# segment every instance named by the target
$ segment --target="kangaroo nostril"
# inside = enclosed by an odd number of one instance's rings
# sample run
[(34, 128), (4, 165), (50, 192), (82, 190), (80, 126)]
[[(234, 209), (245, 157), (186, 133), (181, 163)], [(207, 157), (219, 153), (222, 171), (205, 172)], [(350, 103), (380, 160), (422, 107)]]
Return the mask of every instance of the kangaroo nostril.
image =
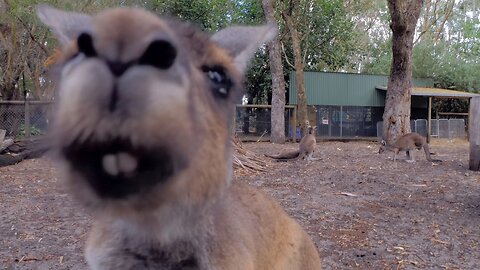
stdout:
[(118, 99), (118, 89), (116, 85), (114, 85), (114, 86), (111, 93), (109, 105), (109, 111), (111, 112), (115, 111), (116, 107), (117, 107)]
[(144, 65), (149, 65), (161, 69), (166, 69), (170, 68), (173, 64), (177, 55), (177, 50), (172, 43), (166, 40), (153, 40), (150, 44), (139, 60), (139, 64)]
[(114, 76), (119, 77), (131, 66), (131, 63), (113, 62), (107, 62), (107, 64), (110, 70)]
[(107, 62), (108, 67), (112, 73), (115, 77), (120, 77), (126, 70), (132, 66), (132, 63), (113, 62), (109, 62), (111, 61)]
[(77, 41), (77, 45), (79, 52), (83, 53), (86, 57), (94, 57), (98, 56), (93, 43), (93, 39), (91, 35), (87, 33), (83, 33), (78, 36)]

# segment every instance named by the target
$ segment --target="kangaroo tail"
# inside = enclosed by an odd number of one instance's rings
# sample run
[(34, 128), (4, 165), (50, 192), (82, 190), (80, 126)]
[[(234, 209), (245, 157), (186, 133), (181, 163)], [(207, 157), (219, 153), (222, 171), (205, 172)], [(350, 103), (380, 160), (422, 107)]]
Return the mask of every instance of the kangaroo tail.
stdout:
[(265, 156), (281, 161), (289, 160), (297, 158), (299, 155), (299, 151), (297, 150), (295, 151), (288, 152), (284, 153), (281, 153), (277, 155), (271, 155), (265, 154)]
[(431, 155), (428, 144), (424, 144), (424, 146), (423, 146), (426, 157), (427, 160), (431, 162), (442, 162), (442, 160), (437, 159), (433, 159), (432, 160)]

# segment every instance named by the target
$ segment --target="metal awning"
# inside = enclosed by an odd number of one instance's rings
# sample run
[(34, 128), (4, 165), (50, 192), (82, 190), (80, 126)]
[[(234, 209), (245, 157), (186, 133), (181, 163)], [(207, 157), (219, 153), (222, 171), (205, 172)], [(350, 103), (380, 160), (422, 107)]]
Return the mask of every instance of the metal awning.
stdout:
[[(412, 96), (422, 96), (426, 97), (445, 98), (470, 98), (478, 96), (480, 96), (480, 94), (477, 94), (468, 92), (458, 91), (446, 89), (437, 88), (417, 87), (413, 87), (412, 92)], [(374, 87), (378, 90), (381, 90), (385, 91), (387, 90), (387, 86), (378, 86)]]

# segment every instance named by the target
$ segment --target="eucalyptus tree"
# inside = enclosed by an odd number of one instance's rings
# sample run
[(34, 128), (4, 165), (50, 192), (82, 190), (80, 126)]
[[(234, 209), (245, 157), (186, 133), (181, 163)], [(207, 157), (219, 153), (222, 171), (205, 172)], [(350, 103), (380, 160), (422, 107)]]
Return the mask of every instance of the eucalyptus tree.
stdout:
[(295, 79), (297, 94), (297, 105), (298, 117), (303, 135), (306, 131), (307, 116), (307, 98), (305, 93), (304, 74), (304, 70), (343, 71), (352, 69), (351, 57), (356, 48), (356, 36), (354, 30), (354, 24), (347, 15), (346, 7), (343, 0), (282, 0), (279, 6), (287, 34), (283, 35), (282, 44), (283, 52), (285, 56), (285, 61), (287, 68), (295, 70)]
[(388, 87), (385, 103), (385, 110), (383, 116), (383, 127), (382, 132), (383, 138), (389, 142), (392, 142), (402, 135), (411, 132), (410, 127), (411, 95), (412, 87), (411, 83), (412, 77), (412, 59), (413, 41), (417, 22), (421, 11), (423, 0), (388, 0), (389, 11), (391, 16), (392, 42), (392, 53), (393, 57), (387, 89)]
[[(278, 143), (285, 143), (285, 121), (284, 117), (285, 105), (285, 82), (283, 74), (283, 66), (281, 54), (280, 40), (278, 34), (277, 37), (271, 41), (268, 45), (270, 68), (272, 80), (272, 96), (271, 101), (272, 105), (271, 114), (271, 142)], [(277, 24), (277, 20), (275, 16), (275, 10), (272, 0), (262, 0), (262, 5), (266, 19), (268, 23)]]

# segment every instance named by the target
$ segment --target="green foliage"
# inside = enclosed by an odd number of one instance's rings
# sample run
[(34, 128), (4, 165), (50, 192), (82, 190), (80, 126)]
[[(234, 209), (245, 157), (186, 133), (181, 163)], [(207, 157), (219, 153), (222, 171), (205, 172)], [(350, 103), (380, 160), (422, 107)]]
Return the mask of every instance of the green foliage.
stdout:
[(213, 32), (232, 24), (250, 24), (263, 21), (263, 14), (259, 1), (249, 0), (242, 1), (224, 0), (182, 0), (170, 1), (153, 0), (149, 1), (145, 1), (145, 7), (159, 14), (166, 14), (192, 22), (205, 30)]
[[(352, 70), (354, 64), (352, 61), (354, 52), (358, 50), (357, 41), (358, 36), (354, 29), (354, 25), (352, 21), (348, 16), (343, 0), (299, 0), (295, 5), (293, 15), (301, 40), (301, 45), (304, 57), (304, 61), (305, 71), (317, 71), (321, 70), (328, 71)], [(287, 30), (282, 28), (282, 41), (284, 45), (284, 52), (290, 63), (294, 63), (291, 48), (291, 44)], [(288, 10), (290, 5), (279, 6), (280, 12)], [(292, 70), (288, 65), (287, 69)]]
[(252, 61), (248, 70), (246, 74), (247, 79), (245, 83), (245, 87), (249, 105), (250, 104), (268, 104), (271, 102), (272, 88), (272, 77), (270, 72), (268, 51), (262, 50), (257, 53), (255, 58)]
[[(436, 87), (473, 92), (480, 92), (480, 6), (473, 0), (464, 0), (456, 1), (452, 8), (452, 12), (449, 16), (445, 16), (446, 11), (442, 8), (430, 12), (430, 16), (434, 16), (434, 19), (426, 17), (425, 10), (418, 29), (419, 33), (426, 32), (418, 37), (413, 52), (413, 77), (433, 77)], [(389, 74), (391, 62), (391, 47), (390, 34), (381, 44), (372, 44), (372, 56), (361, 72), (376, 74)], [(441, 6), (447, 6), (453, 2), (446, 0), (437, 0), (436, 5)], [(441, 18), (446, 18), (444, 27), (442, 29)], [(388, 21), (383, 21), (384, 25), (388, 25)], [(428, 21), (429, 25), (424, 25)]]
[(387, 40), (389, 41), (384, 42), (373, 48), (371, 48), (372, 52), (371, 62), (365, 64), (365, 65), (361, 71), (362, 73), (373, 74), (385, 75), (389, 75), (391, 67), (392, 59), (392, 52), (391, 47), (392, 49), (391, 39)]
[(441, 88), (445, 88), (455, 90), (460, 90), (472, 92), (476, 92), (480, 91), (480, 62), (476, 61), (471, 61), (471, 56), (478, 58), (474, 53), (466, 54), (462, 52), (457, 46), (452, 46), (443, 41), (435, 44), (431, 43), (425, 41), (417, 45), (414, 52), (414, 76), (419, 77), (429, 77), (434, 78), (435, 86)]
[(351, 64), (349, 60), (356, 49), (355, 42), (356, 38), (356, 34), (353, 30), (353, 23), (347, 16), (343, 1), (337, 0), (330, 1), (322, 0), (315, 0), (310, 9), (310, 24), (305, 31), (311, 31), (306, 42), (311, 43), (304, 46), (312, 49), (308, 53), (306, 70), (321, 70), (336, 71), (344, 69), (351, 69)]
[[(31, 126), (30, 129), (30, 134), (31, 136), (35, 136), (44, 135), (44, 132), (40, 129), (35, 126)], [(22, 138), (26, 136), (25, 127), (25, 126), (23, 123), (20, 127), (20, 129), (18, 135), (19, 138)]]
[[(46, 73), (42, 64), (57, 45), (51, 33), (37, 21), (34, 11), (34, 5), (40, 2), (66, 9), (94, 13), (107, 7), (126, 6), (138, 6), (147, 8), (159, 14), (168, 14), (193, 22), (206, 31), (213, 32), (232, 24), (257, 24), (265, 22), (260, 0), (97, 0), (93, 1), (55, 0), (10, 0), (0, 15), (0, 91), (4, 97), (22, 98), (22, 74), (25, 74), (25, 85), (34, 96), (41, 97), (44, 93), (38, 90), (38, 78)], [(306, 70), (341, 71), (357, 71), (374, 74), (389, 74), (391, 63), (391, 46), (388, 9), (384, 0), (295, 0), (293, 16), (300, 34), (304, 60)], [(443, 28), (440, 22), (431, 25), (415, 44), (413, 58), (413, 71), (415, 77), (432, 77), (437, 87), (476, 92), (480, 91), (480, 7), (475, 0), (457, 0)], [(246, 87), (250, 102), (266, 104), (270, 102), (271, 92), (271, 78), (267, 51), (263, 49), (258, 51), (247, 72)], [(284, 68), (285, 76), (291, 70), (293, 61), (290, 41), (280, 14), (289, 8), (290, 1), (275, 1), (284, 53)], [(438, 18), (445, 18), (446, 10), (436, 10)], [(452, 0), (435, 0), (442, 6), (446, 6)], [(428, 21), (424, 11), (423, 23)], [(40, 87), (44, 88), (48, 87), (48, 83)], [(437, 36), (438, 28), (441, 32)]]

